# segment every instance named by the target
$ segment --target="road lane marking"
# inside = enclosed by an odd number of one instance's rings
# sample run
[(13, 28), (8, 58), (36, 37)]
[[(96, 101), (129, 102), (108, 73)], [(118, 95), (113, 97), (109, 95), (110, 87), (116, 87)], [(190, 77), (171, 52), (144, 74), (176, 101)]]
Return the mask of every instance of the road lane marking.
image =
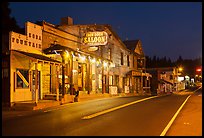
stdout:
[(161, 136), (165, 136), (166, 133), (171, 126), (173, 122), (179, 113), (180, 111), (183, 107), (187, 101), (190, 97), (192, 95), (189, 95), (180, 107), (177, 111), (173, 117), (167, 125), (163, 131), (160, 135)]
[(201, 85), (199, 88), (192, 92), (195, 92), (203, 87)]
[(160, 96), (153, 96), (151, 97), (150, 97), (142, 99), (132, 102), (122, 105), (112, 108), (102, 111), (96, 113), (86, 116), (82, 117), (82, 119), (90, 119), (103, 114), (116, 110), (130, 105), (144, 101), (150, 99), (155, 98)]

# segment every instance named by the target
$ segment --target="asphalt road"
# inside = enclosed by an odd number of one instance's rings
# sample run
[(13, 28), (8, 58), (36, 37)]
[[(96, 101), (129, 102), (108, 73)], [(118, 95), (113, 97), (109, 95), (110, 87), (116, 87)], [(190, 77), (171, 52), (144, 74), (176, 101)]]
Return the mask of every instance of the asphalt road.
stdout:
[[(191, 95), (191, 96), (188, 100), (185, 105), (180, 112), (178, 116), (173, 123), (167, 132), (165, 136), (202, 136), (202, 89), (203, 88), (199, 89)], [(187, 92), (188, 94), (188, 91)]]
[(61, 106), (58, 108), (53, 108), (42, 110), (26, 116), (18, 117), (7, 120), (2, 120), (2, 135), (5, 136), (158, 136), (162, 133), (166, 126), (183, 103), (189, 95), (175, 95), (170, 95), (159, 97), (154, 97), (150, 99), (144, 101), (140, 100), (146, 98), (150, 96), (141, 96), (121, 97), (93, 100), (89, 101), (70, 104)]

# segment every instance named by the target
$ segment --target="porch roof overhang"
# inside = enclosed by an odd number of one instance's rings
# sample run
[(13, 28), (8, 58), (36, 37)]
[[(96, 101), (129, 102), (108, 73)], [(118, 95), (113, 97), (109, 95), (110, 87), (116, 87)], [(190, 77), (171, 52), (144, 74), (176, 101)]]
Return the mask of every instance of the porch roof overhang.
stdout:
[(151, 77), (153, 76), (149, 73), (144, 73), (140, 70), (141, 71), (133, 70), (130, 71), (126, 74), (134, 77), (138, 76), (142, 77), (143, 76), (149, 77)]
[(159, 82), (159, 83), (163, 83), (163, 84), (167, 83), (171, 85), (173, 85), (173, 83), (165, 80), (164, 79), (160, 79)]
[(126, 75), (129, 75), (133, 77), (140, 76), (142, 76), (142, 72), (134, 70), (129, 71)]
[(48, 48), (43, 50), (44, 53), (47, 54), (55, 54), (55, 52), (61, 52), (65, 50), (73, 51), (75, 50), (68, 47), (57, 44), (53, 44)]
[(16, 53), (23, 55), (30, 59), (35, 60), (40, 60), (44, 61), (53, 62), (58, 64), (62, 63), (60, 61), (52, 59), (46, 56), (32, 53), (24, 52), (23, 51), (11, 50), (14, 51)]
[(58, 53), (62, 52), (66, 50), (70, 51), (74, 51), (74, 52), (83, 54), (87, 56), (91, 56), (97, 58), (111, 62), (112, 62), (112, 60), (102, 57), (96, 54), (90, 53), (83, 51), (75, 49), (69, 48), (69, 47), (58, 44), (53, 44), (48, 48), (43, 50), (44, 53), (47, 54), (56, 54), (56, 52)]

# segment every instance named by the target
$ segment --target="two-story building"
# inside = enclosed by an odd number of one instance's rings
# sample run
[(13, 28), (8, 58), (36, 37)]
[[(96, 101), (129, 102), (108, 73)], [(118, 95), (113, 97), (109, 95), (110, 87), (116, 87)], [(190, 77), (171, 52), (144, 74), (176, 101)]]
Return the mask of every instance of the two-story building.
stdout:
[(25, 27), (25, 35), (12, 32), (10, 32), (9, 57), (5, 63), (9, 63), (7, 75), (3, 71), (3, 79), (7, 77), (9, 81), (9, 89), (4, 92), (5, 97), (8, 97), (3, 101), (8, 103), (12, 106), (15, 102), (24, 101), (33, 101), (37, 102), (42, 99), (49, 99), (48, 95), (54, 95), (57, 100), (62, 100), (64, 102), (69, 102), (73, 93), (73, 87), (80, 89), (80, 95), (93, 94), (102, 93), (100, 94), (108, 93), (112, 95), (116, 95), (122, 93), (129, 93), (142, 94), (150, 89), (150, 79), (151, 75), (145, 71), (145, 57), (142, 48), (142, 44), (140, 40), (135, 41), (132, 43), (127, 42), (122, 42), (118, 36), (112, 29), (110, 25), (98, 25), (94, 24), (88, 25), (73, 25), (73, 18), (67, 17), (61, 19), (60, 25), (55, 25), (43, 21), (38, 24), (27, 22)]

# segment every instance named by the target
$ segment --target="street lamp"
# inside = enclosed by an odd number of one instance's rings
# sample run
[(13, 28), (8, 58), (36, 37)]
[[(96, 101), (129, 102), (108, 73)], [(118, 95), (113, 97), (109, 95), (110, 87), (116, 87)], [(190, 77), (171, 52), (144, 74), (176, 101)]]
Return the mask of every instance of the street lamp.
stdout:
[(183, 71), (183, 67), (179, 67), (179, 72), (182, 72)]

